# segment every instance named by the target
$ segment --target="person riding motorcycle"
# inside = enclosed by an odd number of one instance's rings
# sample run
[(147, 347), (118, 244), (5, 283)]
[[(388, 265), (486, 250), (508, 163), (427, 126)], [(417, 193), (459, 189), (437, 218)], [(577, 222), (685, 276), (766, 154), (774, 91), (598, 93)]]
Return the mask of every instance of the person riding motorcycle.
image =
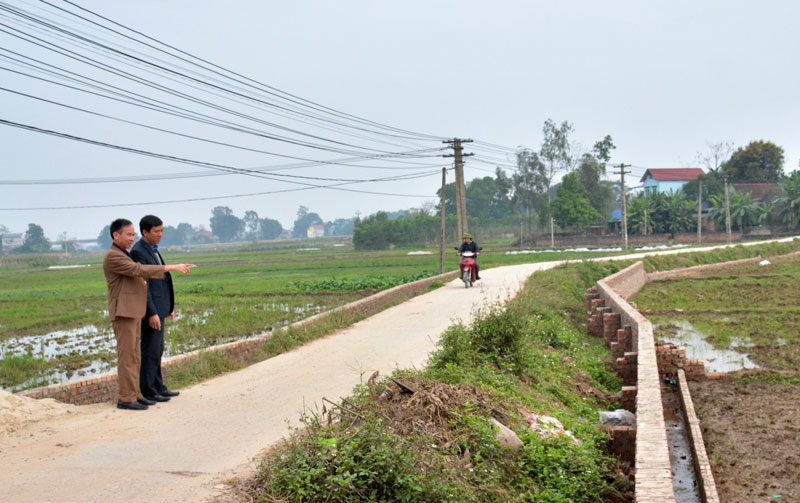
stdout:
[(464, 252), (467, 251), (473, 252), (475, 255), (475, 281), (480, 280), (479, 271), (479, 265), (477, 260), (477, 256), (480, 252), (480, 247), (472, 239), (471, 234), (465, 233), (463, 237), (463, 241), (461, 245), (458, 250), (459, 255)]

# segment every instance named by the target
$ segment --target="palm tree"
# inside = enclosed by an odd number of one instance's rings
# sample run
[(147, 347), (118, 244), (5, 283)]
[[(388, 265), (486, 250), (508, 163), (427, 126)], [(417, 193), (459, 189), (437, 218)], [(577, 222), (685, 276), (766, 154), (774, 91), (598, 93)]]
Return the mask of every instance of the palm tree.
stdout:
[(775, 199), (775, 205), (779, 207), (778, 215), (785, 224), (791, 229), (795, 229), (800, 222), (800, 171), (793, 171), (791, 175), (783, 179), (779, 184), (780, 195)]
[[(729, 202), (731, 223), (731, 227), (736, 229), (741, 230), (748, 226), (756, 225), (763, 218), (763, 209), (760, 203), (753, 201), (750, 193), (736, 193), (729, 197)], [(724, 196), (712, 196), (711, 200), (712, 208), (709, 213), (710, 217), (721, 227), (725, 227), (725, 207)]]

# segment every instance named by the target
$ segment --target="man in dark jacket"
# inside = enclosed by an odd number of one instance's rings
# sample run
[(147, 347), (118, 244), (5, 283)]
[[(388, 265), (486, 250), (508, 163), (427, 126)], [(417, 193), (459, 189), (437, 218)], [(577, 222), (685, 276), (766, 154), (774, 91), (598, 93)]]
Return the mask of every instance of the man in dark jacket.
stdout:
[[(140, 385), (141, 393), (145, 398), (158, 402), (167, 402), (172, 397), (177, 396), (180, 392), (170, 390), (164, 385), (161, 369), (161, 361), (164, 349), (164, 318), (172, 318), (174, 314), (174, 293), (171, 275), (167, 272), (163, 279), (147, 279), (147, 307), (145, 316), (141, 322), (141, 352)], [(142, 237), (131, 249), (131, 256), (136, 262), (149, 265), (165, 265), (158, 249), (163, 233), (163, 221), (154, 215), (146, 215), (140, 221), (140, 230)]]
[(463, 241), (458, 251), (459, 254), (468, 251), (475, 253), (475, 270), (476, 274), (475, 281), (480, 280), (479, 271), (479, 265), (477, 260), (477, 256), (479, 253), (480, 248), (472, 239), (471, 234), (467, 233), (463, 235)]

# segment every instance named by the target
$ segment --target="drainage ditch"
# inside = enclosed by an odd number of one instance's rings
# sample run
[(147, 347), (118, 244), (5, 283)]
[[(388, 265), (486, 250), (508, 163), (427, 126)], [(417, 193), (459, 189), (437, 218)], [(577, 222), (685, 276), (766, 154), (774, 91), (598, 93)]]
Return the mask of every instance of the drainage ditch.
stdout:
[(676, 503), (702, 503), (689, 436), (685, 415), (681, 407), (679, 391), (676, 385), (670, 384), (664, 384), (661, 391), (671, 467), (673, 487)]

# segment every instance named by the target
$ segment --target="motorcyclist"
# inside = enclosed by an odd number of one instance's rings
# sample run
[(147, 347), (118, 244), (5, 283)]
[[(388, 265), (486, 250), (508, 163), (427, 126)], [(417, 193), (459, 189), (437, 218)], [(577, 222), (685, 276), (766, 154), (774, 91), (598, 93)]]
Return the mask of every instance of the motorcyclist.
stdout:
[(466, 232), (463, 236), (463, 241), (461, 245), (458, 250), (459, 255), (466, 251), (474, 252), (475, 256), (475, 281), (480, 280), (479, 271), (479, 265), (477, 260), (477, 256), (480, 252), (480, 247), (472, 239), (472, 235)]

